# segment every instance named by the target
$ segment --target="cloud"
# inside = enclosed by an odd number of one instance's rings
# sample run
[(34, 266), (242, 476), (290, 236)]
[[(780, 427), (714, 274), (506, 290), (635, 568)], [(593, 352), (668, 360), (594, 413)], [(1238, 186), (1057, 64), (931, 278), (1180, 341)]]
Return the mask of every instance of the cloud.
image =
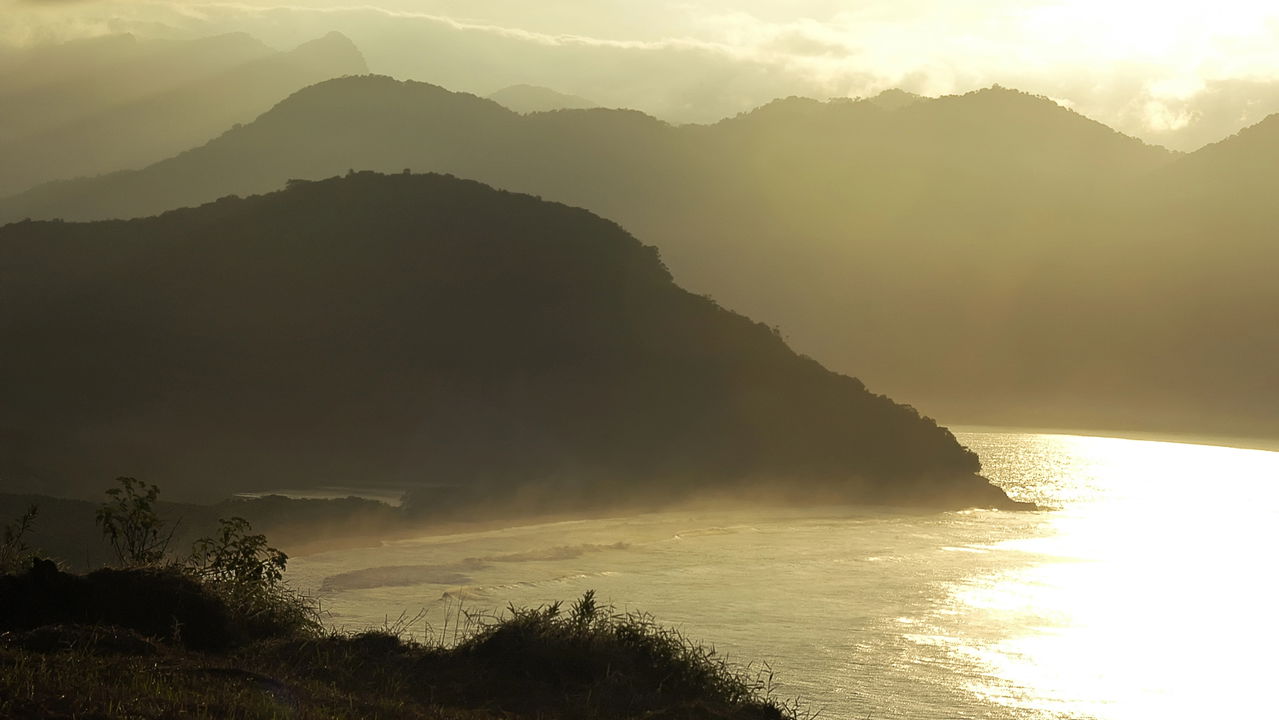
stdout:
[[(0, 42), (20, 44), (115, 32), (186, 37), (245, 30), (277, 47), (290, 47), (335, 29), (348, 34), (363, 49), (373, 70), (484, 94), (518, 82), (544, 85), (613, 105), (634, 107), (676, 121), (711, 121), (788, 94), (821, 97), (869, 95), (893, 86), (928, 95), (963, 92), (997, 83), (1062, 99), (1081, 112), (1131, 134), (1185, 148), (1271, 108), (1267, 86), (1279, 79), (1279, 10), (1243, 0), (1220, 0), (1212, 5), (1122, 0), (975, 0), (959, 3), (930, 0), (796, 0), (783, 4), (761, 0), (654, 0), (644, 3), (609, 0), (383, 0), (361, 3), (326, 0), (187, 2), (177, 0), (9, 0), (13, 22), (0, 31)], [(1237, 94), (1261, 92), (1261, 102), (1248, 105)]]

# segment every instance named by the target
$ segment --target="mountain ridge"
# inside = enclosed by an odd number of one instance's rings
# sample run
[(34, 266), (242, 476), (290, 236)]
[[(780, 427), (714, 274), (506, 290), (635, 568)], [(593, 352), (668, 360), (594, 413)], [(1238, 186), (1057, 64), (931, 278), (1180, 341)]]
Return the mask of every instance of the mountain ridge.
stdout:
[[(127, 83), (124, 79), (75, 78), (65, 83), (47, 83), (24, 90), (0, 84), (0, 99), (13, 108), (7, 121), (0, 115), (0, 149), (9, 161), (0, 171), (0, 195), (30, 187), (38, 183), (142, 166), (159, 161), (239, 122), (248, 122), (282, 95), (330, 77), (368, 71), (362, 53), (341, 33), (331, 33), (287, 51), (275, 51), (248, 35), (232, 34), (170, 44), (156, 50), (145, 44), (115, 64), (104, 58), (102, 74), (112, 69), (126, 78), (141, 74), (148, 82)], [(129, 85), (128, 93), (114, 89), (121, 84)]]
[[(0, 202), (0, 220), (61, 215), (70, 219), (147, 214), (240, 192), (267, 192), (291, 178), (320, 178), (354, 169), (438, 171), (590, 209), (657, 243), (680, 284), (784, 331), (798, 349), (951, 422), (1279, 437), (1279, 415), (1253, 398), (1272, 373), (1254, 359), (1277, 343), (1267, 308), (1276, 305), (1257, 276), (1276, 261), (1264, 240), (1273, 214), (1264, 183), (1197, 170), (1201, 155), (1177, 155), (1110, 130), (1046, 98), (1001, 88), (885, 109), (870, 102), (786, 100), (714, 125), (672, 126), (638, 112), (595, 109), (519, 115), (487, 100), (424, 84), (363, 76), (323, 83), (288, 98), (257, 121), (141, 172), (58, 186)], [(1247, 133), (1230, 143), (1246, 156), (1269, 157), (1274, 153)], [(1192, 338), (1222, 335), (1223, 328), (1247, 328), (1207, 345)], [(1208, 253), (1205, 238), (1219, 238), (1225, 246)], [(1105, 357), (1086, 353), (1089, 347), (1107, 347)]]
[(373, 484), (417, 487), (415, 502), (445, 506), (572, 504), (600, 507), (615, 501), (663, 504), (709, 491), (757, 492), (794, 501), (817, 498), (930, 505), (1018, 507), (977, 474), (981, 464), (942, 427), (789, 349), (773, 331), (676, 286), (656, 253), (614, 224), (582, 210), (446, 176), (354, 174), (321, 181), (295, 181), (284, 191), (168, 212), (148, 219), (91, 223), (23, 222), (0, 229), (0, 334), (8, 348), (0, 369), (27, 382), (7, 389), (0, 420), (5, 472), (35, 474), (53, 486), (125, 471), (184, 489)]

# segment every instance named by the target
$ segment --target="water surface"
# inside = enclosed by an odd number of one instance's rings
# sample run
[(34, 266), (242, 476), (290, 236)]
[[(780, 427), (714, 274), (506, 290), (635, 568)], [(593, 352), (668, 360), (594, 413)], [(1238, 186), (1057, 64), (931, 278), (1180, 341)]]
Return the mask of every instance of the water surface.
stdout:
[(782, 696), (797, 696), (829, 718), (1093, 718), (1109, 720), (1276, 717), (1268, 690), (1279, 634), (1270, 612), (1276, 589), (1273, 530), (1279, 517), (1279, 453), (1209, 446), (1059, 435), (960, 433), (960, 440), (979, 453), (988, 474), (1015, 497), (1060, 509), (1034, 513), (983, 511), (931, 513), (845, 507), (741, 512), (675, 512), (559, 523), (387, 543), (384, 547), (336, 551), (292, 560), (289, 575), (295, 586), (319, 592), (333, 623), (361, 628), (427, 609), (426, 619), (408, 628), (417, 635), (451, 633), (459, 603), (474, 612), (572, 599), (588, 589), (620, 609), (642, 609), (741, 662), (765, 660), (776, 674)]

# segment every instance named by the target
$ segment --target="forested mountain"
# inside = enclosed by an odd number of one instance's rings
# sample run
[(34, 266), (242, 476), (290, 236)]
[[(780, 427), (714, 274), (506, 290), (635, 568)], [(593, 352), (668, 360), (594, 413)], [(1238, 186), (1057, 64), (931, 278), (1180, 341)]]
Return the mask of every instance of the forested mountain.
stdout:
[(335, 33), (281, 53), (244, 34), (234, 34), (189, 41), (142, 41), (129, 36), (116, 36), (24, 50), (0, 66), (0, 195), (10, 194), (48, 181), (145, 166), (207, 140), (236, 123), (249, 122), (289, 93), (325, 79), (368, 72), (361, 54), (345, 36)]
[(396, 485), (414, 490), (414, 503), (567, 509), (639, 502), (649, 506), (710, 492), (761, 493), (770, 497), (964, 506), (1012, 506), (1003, 493), (978, 476), (978, 459), (935, 423), (790, 350), (773, 330), (676, 286), (654, 249), (585, 211), (440, 175), (358, 173), (319, 182), (293, 181), (287, 190), (246, 199), (231, 198), (146, 219), (91, 223), (21, 222), (0, 230), (0, 375), (22, 381), (4, 384), (0, 405), (0, 471), (13, 480), (36, 478), (45, 489), (99, 490), (105, 479), (124, 472), (158, 481), (178, 497), (273, 487)]
[(840, 371), (855, 372), (877, 390), (906, 398), (945, 422), (1111, 430), (1171, 431), (1279, 437), (1276, 374), (1263, 360), (1279, 351), (1279, 292), (1265, 276), (1276, 260), (1270, 243), (1276, 210), (1267, 193), (1274, 164), (1273, 119), (1185, 157), (1129, 138), (1047, 100), (1000, 87), (932, 100), (897, 92), (862, 101), (782, 100), (711, 126), (671, 126), (637, 112), (593, 109), (519, 115), (483, 99), (419, 83), (362, 76), (323, 83), (293, 95), (257, 120), (202, 146), (137, 172), (44, 187), (0, 203), (0, 219), (55, 217), (79, 219), (144, 215), (237, 192), (267, 192), (290, 178), (321, 178), (353, 168), (447, 172), (591, 209), (658, 245), (680, 284), (782, 329), (792, 345)]

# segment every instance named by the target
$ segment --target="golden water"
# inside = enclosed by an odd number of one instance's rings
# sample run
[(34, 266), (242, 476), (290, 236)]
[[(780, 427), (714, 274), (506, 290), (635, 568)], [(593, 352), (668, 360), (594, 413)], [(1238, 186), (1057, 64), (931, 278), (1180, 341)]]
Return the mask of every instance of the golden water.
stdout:
[(1279, 636), (1271, 611), (1279, 584), (1273, 555), (1279, 518), (1279, 453), (1195, 445), (1056, 435), (964, 432), (959, 438), (982, 456), (987, 473), (1016, 497), (1060, 508), (1040, 513), (963, 512), (918, 513), (845, 507), (741, 513), (677, 512), (550, 524), (390, 543), (382, 547), (332, 552), (293, 560), (289, 575), (297, 587), (319, 590), (335, 624), (359, 627), (427, 609), (427, 619), (408, 628), (419, 636), (441, 632), (460, 604), (473, 611), (572, 599), (588, 588), (619, 607), (646, 610), (739, 661), (767, 661), (779, 679), (781, 695), (797, 696), (829, 718), (1088, 718), (1126, 720), (1279, 717), (1269, 696)]

